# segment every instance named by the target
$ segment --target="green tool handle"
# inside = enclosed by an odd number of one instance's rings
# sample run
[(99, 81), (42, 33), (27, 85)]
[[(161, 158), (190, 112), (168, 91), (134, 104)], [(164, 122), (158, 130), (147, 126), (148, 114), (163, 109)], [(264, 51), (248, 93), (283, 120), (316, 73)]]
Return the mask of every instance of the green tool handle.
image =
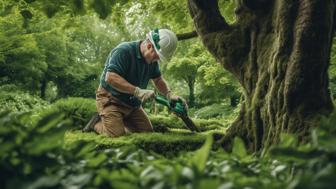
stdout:
[(184, 103), (180, 100), (175, 102), (170, 101), (164, 97), (159, 95), (156, 95), (155, 98), (156, 102), (157, 102), (168, 107), (170, 111), (171, 111), (179, 115), (180, 116), (185, 116), (187, 115), (187, 111), (183, 104)]
[(188, 114), (186, 108), (185, 108), (183, 103), (182, 100), (181, 100), (174, 102), (170, 102), (169, 100), (162, 96), (156, 95), (155, 98), (156, 102), (157, 102), (168, 107), (170, 111), (174, 112), (175, 113), (182, 119), (185, 124), (186, 127), (192, 131), (199, 132), (199, 130), (192, 120), (188, 117)]
[(170, 105), (169, 100), (168, 100), (164, 97), (157, 95), (155, 97), (156, 102), (157, 102), (168, 107), (169, 109)]

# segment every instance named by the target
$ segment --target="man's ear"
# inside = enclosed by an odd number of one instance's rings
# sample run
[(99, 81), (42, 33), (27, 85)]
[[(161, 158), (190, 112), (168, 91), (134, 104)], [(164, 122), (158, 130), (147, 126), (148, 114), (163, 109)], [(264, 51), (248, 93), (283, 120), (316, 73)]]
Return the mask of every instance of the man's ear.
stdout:
[(148, 41), (146, 48), (147, 46), (147, 50), (151, 50), (152, 47), (153, 49), (153, 45), (149, 42)]

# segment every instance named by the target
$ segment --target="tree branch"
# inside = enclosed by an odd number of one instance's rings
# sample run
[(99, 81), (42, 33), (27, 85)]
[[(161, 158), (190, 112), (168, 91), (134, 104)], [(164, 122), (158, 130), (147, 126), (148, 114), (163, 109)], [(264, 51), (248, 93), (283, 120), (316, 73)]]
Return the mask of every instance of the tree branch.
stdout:
[(228, 28), (228, 24), (224, 18), (220, 13), (217, 0), (206, 0), (208, 1), (200, 0), (188, 0), (188, 5), (190, 12), (195, 24), (197, 33), (202, 36), (208, 33), (215, 32)]
[(190, 39), (198, 36), (197, 32), (195, 30), (190, 32), (178, 34), (177, 33), (177, 37), (179, 41), (184, 40)]
[(242, 26), (240, 23), (233, 25), (229, 25), (220, 13), (217, 0), (188, 0), (188, 6), (189, 10), (194, 22), (195, 28), (203, 43), (207, 48), (211, 54), (215, 57), (217, 61), (223, 64), (225, 68), (235, 74), (239, 79), (240, 69), (241, 65), (248, 55), (250, 40), (249, 35), (250, 31)]

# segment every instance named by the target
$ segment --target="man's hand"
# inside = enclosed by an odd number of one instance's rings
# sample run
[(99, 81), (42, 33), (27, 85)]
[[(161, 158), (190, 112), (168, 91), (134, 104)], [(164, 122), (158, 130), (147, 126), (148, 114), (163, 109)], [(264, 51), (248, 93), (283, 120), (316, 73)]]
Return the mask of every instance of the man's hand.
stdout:
[(166, 95), (166, 98), (170, 101), (174, 102), (175, 100), (175, 102), (181, 100), (183, 104), (183, 106), (184, 106), (186, 110), (188, 110), (188, 106), (186, 102), (187, 101), (182, 98), (182, 97), (174, 95), (169, 91)]
[(143, 102), (149, 99), (150, 98), (154, 97), (155, 95), (154, 91), (152, 90), (141, 89), (138, 87), (136, 87), (134, 92), (134, 96), (138, 98), (141, 102)]

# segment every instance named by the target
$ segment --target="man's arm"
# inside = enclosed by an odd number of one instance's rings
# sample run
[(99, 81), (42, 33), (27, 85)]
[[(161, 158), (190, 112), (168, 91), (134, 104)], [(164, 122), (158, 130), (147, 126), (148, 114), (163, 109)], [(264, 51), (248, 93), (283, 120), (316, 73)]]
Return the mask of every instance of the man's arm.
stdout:
[(171, 93), (171, 92), (170, 88), (169, 88), (167, 83), (163, 77), (162, 76), (156, 77), (158, 78), (153, 79), (153, 81), (156, 87), (159, 91), (162, 94), (168, 99), (171, 101), (175, 101), (182, 100), (183, 103), (186, 109), (188, 109), (188, 106), (185, 100), (182, 98)]
[(167, 83), (163, 77), (161, 76), (158, 77), (153, 79), (153, 82), (156, 87), (162, 95), (167, 96), (168, 93), (170, 93), (170, 88), (169, 88)]
[(122, 77), (116, 73), (114, 72), (107, 72), (106, 74), (105, 81), (111, 85), (116, 89), (121, 92), (129, 94), (134, 94), (135, 88), (136, 88), (135, 86), (131, 84)]

